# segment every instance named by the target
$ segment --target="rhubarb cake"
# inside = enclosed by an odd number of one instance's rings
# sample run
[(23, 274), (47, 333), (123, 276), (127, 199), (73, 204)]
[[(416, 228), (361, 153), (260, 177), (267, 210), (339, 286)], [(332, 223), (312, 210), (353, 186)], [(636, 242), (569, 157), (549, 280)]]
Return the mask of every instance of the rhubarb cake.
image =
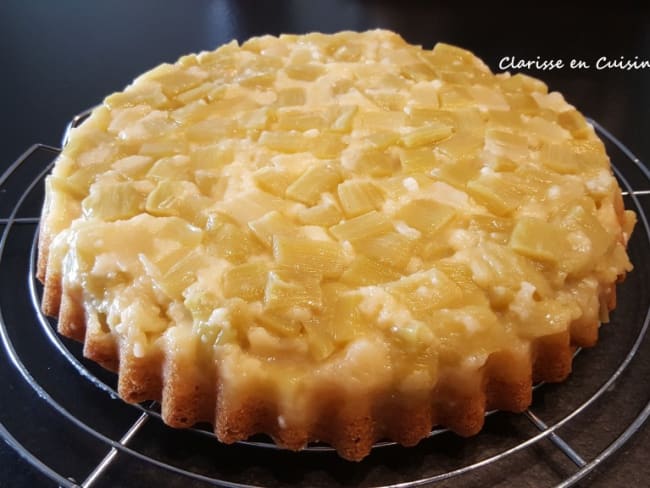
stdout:
[(603, 144), (583, 116), (543, 82), (523, 74), (495, 73), (469, 51), (440, 42), (431, 50), (408, 44), (396, 34), (382, 30), (357, 33), (263, 36), (180, 59), (145, 72), (123, 91), (109, 95), (71, 135), (48, 178), (39, 237), (38, 278), (44, 283), (43, 311), (57, 318), (59, 333), (83, 342), (85, 356), (118, 373), (119, 395), (128, 402), (160, 401), (164, 422), (177, 428), (210, 421), (218, 438), (228, 444), (262, 432), (286, 448), (298, 450), (314, 440), (329, 443), (346, 459), (361, 460), (379, 438), (413, 446), (439, 424), (467, 437), (481, 430), (486, 409), (522, 411), (530, 404), (534, 381), (562, 381), (570, 372), (574, 349), (596, 344), (599, 326), (616, 303), (616, 284), (632, 267), (625, 250), (636, 216), (625, 208)]

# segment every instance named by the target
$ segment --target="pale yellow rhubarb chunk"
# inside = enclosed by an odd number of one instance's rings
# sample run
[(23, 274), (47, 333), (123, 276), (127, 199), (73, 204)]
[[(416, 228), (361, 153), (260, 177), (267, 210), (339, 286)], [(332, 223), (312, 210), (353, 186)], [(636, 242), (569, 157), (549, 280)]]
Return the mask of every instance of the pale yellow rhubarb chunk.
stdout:
[(179, 94), (175, 98), (181, 102), (185, 104), (204, 98), (213, 88), (213, 83), (207, 82), (196, 87)]
[(537, 79), (522, 73), (516, 73), (518, 74), (501, 79), (501, 87), (508, 92), (541, 93), (547, 93), (548, 89), (545, 83)]
[(200, 327), (201, 323), (206, 322), (215, 309), (219, 307), (220, 301), (216, 294), (211, 291), (202, 290), (188, 294), (184, 302), (185, 307), (189, 310), (196, 326)]
[(150, 156), (156, 158), (165, 157), (176, 154), (187, 154), (188, 150), (188, 142), (183, 138), (162, 138), (152, 139), (145, 142), (141, 145), (138, 154), (145, 156)]
[(368, 135), (365, 139), (370, 146), (378, 150), (382, 150), (394, 145), (398, 143), (400, 138), (400, 134), (396, 132), (390, 131), (379, 131)]
[(242, 229), (226, 218), (219, 214), (214, 214), (209, 216), (206, 227), (206, 231), (205, 242), (208, 252), (212, 255), (224, 258), (234, 263), (244, 263), (250, 256), (258, 254), (263, 251), (263, 247), (255, 237), (247, 230)]
[(464, 191), (468, 181), (475, 179), (479, 176), (479, 172), (482, 166), (482, 162), (477, 158), (467, 158), (465, 159), (453, 160), (453, 162), (442, 164), (431, 173), (435, 178)]
[(294, 106), (301, 105), (305, 104), (306, 100), (306, 96), (304, 88), (286, 88), (278, 91), (276, 105), (281, 106)]
[(310, 137), (307, 141), (310, 146), (310, 152), (319, 159), (333, 159), (338, 158), (346, 146), (345, 142), (341, 139), (341, 134), (335, 132), (323, 131), (316, 137)]
[(510, 214), (521, 204), (523, 195), (522, 191), (498, 174), (491, 175), (487, 174), (468, 182), (466, 187), (469, 194), (479, 203), (487, 207), (490, 211), (499, 216), (504, 216)]
[(330, 278), (339, 276), (344, 270), (346, 263), (345, 255), (342, 248), (337, 242), (325, 241), (277, 235), (273, 239), (273, 255), (277, 264), (293, 269), (298, 272), (302, 273), (323, 275)]
[(390, 268), (387, 264), (367, 257), (363, 255), (357, 255), (352, 262), (349, 267), (346, 268), (341, 277), (341, 282), (354, 286), (359, 286), (374, 285), (398, 279), (400, 275), (398, 272)]
[(358, 107), (355, 105), (351, 106), (336, 107), (332, 117), (332, 121), (329, 130), (337, 132), (342, 132), (346, 133), (351, 131), (355, 114), (358, 112)]
[(345, 221), (331, 227), (330, 231), (335, 237), (341, 241), (351, 241), (391, 231), (392, 227), (388, 219), (383, 214), (374, 210), (367, 213)]
[(526, 217), (519, 220), (513, 230), (509, 246), (522, 255), (535, 259), (552, 262), (556, 262), (561, 259), (566, 237), (562, 228), (557, 225), (533, 218)]
[(383, 263), (399, 270), (404, 270), (410, 259), (411, 251), (414, 245), (414, 241), (399, 232), (393, 231), (374, 236), (354, 239), (353, 244), (356, 250), (372, 259)]
[(275, 81), (276, 77), (275, 73), (266, 72), (268, 73), (259, 73), (248, 77), (244, 77), (239, 80), (240, 85), (248, 88), (267, 89), (272, 87)]
[(259, 218), (273, 210), (280, 211), (286, 209), (288, 202), (271, 194), (255, 189), (245, 192), (243, 192), (232, 198), (219, 203), (219, 209), (243, 227), (247, 227), (250, 222)]
[(453, 261), (453, 258), (447, 258), (435, 262), (435, 269), (442, 272), (458, 286), (462, 292), (463, 298), (468, 304), (488, 305), (489, 303), (483, 291), (474, 281), (471, 269), (466, 265)]
[(86, 166), (74, 170), (70, 175), (65, 178), (65, 183), (76, 193), (83, 198), (85, 196), (89, 193), (89, 189), (97, 176), (99, 174), (109, 169), (109, 164), (105, 163), (100, 163), (97, 165)]
[[(268, 272), (267, 279), (264, 291), (264, 304), (267, 309), (275, 311), (276, 313), (295, 312), (295, 308), (301, 309), (306, 308), (319, 308), (322, 304), (322, 295), (320, 287), (320, 276), (308, 275), (296, 276), (294, 272), (286, 272), (282, 270), (277, 270)], [(298, 314), (302, 311), (298, 309)]]
[(571, 138), (571, 134), (557, 123), (547, 120), (542, 117), (536, 116), (526, 121), (530, 131), (530, 137), (534, 140), (541, 140), (550, 143), (560, 143)]
[(270, 167), (263, 167), (253, 173), (253, 179), (259, 188), (267, 192), (277, 196), (284, 196), (287, 187), (291, 184), (292, 178), (290, 173), (282, 168)]
[(435, 65), (455, 67), (459, 69), (468, 65), (473, 65), (476, 59), (474, 55), (469, 51), (462, 48), (445, 43), (439, 42), (434, 47), (428, 57)]
[(319, 64), (308, 63), (304, 64), (289, 65), (284, 69), (288, 77), (294, 79), (304, 81), (313, 81), (325, 73), (325, 67)]
[(427, 148), (428, 149), (414, 149), (402, 151), (400, 158), (402, 168), (405, 173), (426, 173), (440, 164), (432, 150)]
[(319, 164), (308, 169), (289, 186), (286, 191), (286, 196), (292, 199), (311, 205), (316, 204), (324, 192), (330, 191), (342, 180), (338, 169), (331, 165), (325, 164)]
[(302, 110), (294, 109), (283, 109), (278, 111), (276, 129), (284, 131), (289, 131), (294, 130), (302, 132), (313, 129), (322, 130), (328, 125), (326, 117), (322, 114), (316, 112), (303, 109)]
[(548, 168), (561, 174), (572, 174), (577, 172), (579, 168), (577, 159), (573, 151), (571, 145), (560, 143), (558, 144), (545, 144), (540, 153), (540, 161)]
[(467, 158), (471, 158), (477, 155), (482, 148), (484, 142), (482, 136), (466, 133), (465, 132), (461, 133), (459, 132), (436, 145), (436, 151), (444, 155), (451, 161), (456, 162)]
[(212, 203), (212, 199), (202, 196), (195, 184), (188, 181), (178, 181), (165, 179), (160, 181), (151, 193), (147, 196), (145, 208), (148, 213), (158, 216), (175, 216), (180, 217), (192, 223), (200, 224), (204, 224), (207, 216), (204, 212)]
[(198, 100), (191, 103), (186, 104), (175, 110), (171, 114), (172, 119), (179, 124), (190, 125), (202, 120), (209, 116), (212, 108), (203, 100)]
[(299, 131), (288, 132), (272, 131), (265, 131), (260, 135), (259, 142), (270, 149), (280, 152), (289, 153), (296, 153), (309, 151), (310, 147), (311, 147), (309, 139), (305, 137)]
[(266, 129), (269, 125), (269, 121), (271, 117), (271, 110), (267, 107), (262, 107), (257, 109), (246, 111), (239, 116), (239, 122), (242, 127), (249, 130), (249, 134), (254, 134), (254, 131), (258, 131)]
[(234, 153), (232, 148), (224, 147), (217, 145), (208, 145), (206, 146), (198, 146), (193, 149), (190, 155), (192, 166), (197, 169), (217, 170), (232, 162), (234, 158)]
[(108, 96), (104, 101), (104, 106), (112, 110), (122, 107), (142, 104), (146, 104), (153, 107), (163, 107), (170, 101), (163, 92), (160, 83), (152, 82), (146, 83), (142, 83), (138, 86), (132, 85), (123, 92), (114, 93)]
[(506, 157), (514, 161), (524, 161), (531, 156), (528, 147), (528, 141), (526, 137), (511, 132), (493, 129), (487, 129), (485, 136), (485, 148), (489, 151), (498, 156)]
[(427, 81), (414, 84), (410, 91), (410, 95), (413, 101), (419, 106), (434, 109), (438, 108), (439, 104), (438, 97), (438, 90), (434, 83)]
[(238, 297), (249, 301), (261, 299), (263, 296), (267, 278), (267, 273), (268, 269), (266, 263), (259, 262), (248, 263), (232, 267), (225, 272), (223, 276), (223, 293), (226, 298)]
[(465, 83), (465, 84), (470, 82), (471, 76), (460, 73), (447, 72), (442, 75), (448, 81), (456, 85), (449, 85), (441, 90), (439, 94), (440, 106), (445, 109), (453, 110), (471, 107), (474, 103), (473, 97), (465, 87), (455, 82)]
[(369, 181), (357, 180), (348, 180), (338, 185), (337, 191), (341, 205), (347, 217), (353, 217), (380, 208), (384, 200), (382, 192), (376, 185)]
[(258, 320), (264, 327), (274, 334), (284, 337), (298, 337), (302, 328), (302, 323), (297, 319), (289, 317), (271, 309), (267, 309), (264, 313), (259, 316)]
[(207, 170), (196, 170), (194, 173), (194, 181), (197, 186), (203, 195), (217, 199), (222, 198), (228, 183), (227, 178), (221, 176), (219, 172)]
[(188, 140), (198, 143), (210, 143), (216, 140), (222, 139), (235, 136), (237, 133), (237, 125), (235, 121), (224, 118), (213, 118), (198, 122), (187, 129), (186, 133)]
[(539, 108), (539, 107), (534, 97), (527, 93), (514, 92), (516, 93), (505, 93), (505, 96), (512, 110), (511, 112), (500, 112), (504, 115), (507, 113), (511, 114), (515, 120), (513, 125), (517, 126), (521, 121), (521, 114), (531, 114), (536, 112)]
[(419, 128), (407, 133), (401, 137), (402, 142), (406, 148), (411, 148), (428, 144), (433, 144), (450, 136), (453, 132), (453, 128), (444, 124), (432, 123), (424, 127)]
[(297, 228), (287, 217), (277, 211), (272, 211), (257, 219), (248, 223), (248, 226), (256, 237), (260, 238), (260, 241), (269, 247), (271, 247), (273, 243), (273, 236), (277, 236), (284, 235), (288, 236), (295, 235)]
[(384, 130), (395, 130), (406, 125), (407, 115), (401, 111), (364, 111), (357, 114), (354, 119), (354, 125), (355, 129), (373, 132)]
[(552, 266), (553, 262), (539, 262), (521, 254), (511, 247), (506, 245), (498, 245), (489, 241), (485, 241), (477, 246), (477, 253), (473, 256), (474, 260), (471, 264), (472, 280), (483, 289), (492, 290), (496, 287), (502, 290), (507, 289), (511, 291), (518, 289), (523, 281), (527, 281), (533, 285), (539, 296), (546, 297), (553, 292), (548, 280), (540, 270), (540, 265), (547, 264)]
[(307, 225), (331, 226), (337, 224), (343, 219), (343, 215), (337, 206), (332, 201), (325, 201), (317, 205), (310, 207), (299, 209), (297, 213), (297, 217), (300, 223)]
[(406, 304), (411, 311), (419, 312), (451, 306), (459, 302), (463, 296), (462, 289), (443, 272), (434, 268), (428, 271), (411, 274), (412, 275), (386, 285), (390, 292), (398, 297), (402, 302)]
[(615, 243), (615, 236), (607, 232), (598, 218), (596, 208), (593, 202), (589, 199), (585, 198), (560, 215), (560, 219), (558, 223), (562, 228), (568, 230), (570, 241), (573, 241), (573, 247), (575, 251), (587, 256), (587, 261), (592, 263), (606, 253), (611, 246)]
[(324, 310), (320, 317), (319, 326), (328, 332), (336, 343), (343, 344), (353, 339), (362, 335), (365, 329), (361, 315), (358, 308), (362, 298), (360, 294), (349, 291), (345, 286), (339, 283), (326, 283), (322, 288)]
[(151, 166), (153, 161), (153, 158), (147, 156), (137, 155), (132, 155), (118, 160), (113, 163), (111, 167), (122, 175), (131, 180), (138, 180), (144, 177)]
[(89, 195), (82, 201), (82, 208), (85, 215), (92, 218), (98, 218), (109, 221), (129, 218), (143, 212), (145, 205), (145, 194), (137, 189), (133, 182), (99, 185), (93, 185)]
[(206, 78), (206, 74), (201, 71), (196, 71), (182, 70), (180, 66), (167, 64), (163, 64), (155, 68), (144, 75), (147, 78), (157, 81), (161, 84), (166, 95), (171, 96), (184, 92), (198, 85)]
[(238, 116), (243, 112), (256, 109), (260, 106), (242, 89), (237, 90), (237, 93), (241, 93), (241, 95), (236, 95), (226, 98), (222, 98), (222, 87), (217, 87), (220, 96), (211, 101), (211, 114), (215, 115), (217, 114), (221, 116), (219, 118), (208, 119), (204, 122), (208, 123), (211, 121), (225, 121), (234, 122), (234, 118)]
[(587, 123), (586, 119), (575, 109), (571, 109), (558, 113), (558, 121), (562, 127), (571, 132), (574, 137), (579, 138), (586, 138), (593, 130)]
[(409, 112), (409, 124), (414, 127), (420, 127), (435, 123), (436, 124), (441, 124), (451, 126), (454, 124), (454, 120), (453, 112), (446, 110), (441, 110), (436, 108), (424, 107), (412, 107)]
[(383, 91), (379, 92), (374, 92), (372, 93), (366, 92), (366, 95), (379, 107), (384, 110), (391, 111), (397, 111), (402, 110), (406, 102), (406, 98), (404, 95), (396, 93)]
[(204, 268), (207, 262), (207, 257), (202, 253), (196, 250), (186, 255), (173, 265), (169, 269), (159, 280), (159, 286), (165, 293), (169, 297), (173, 299), (177, 299), (181, 297), (182, 292), (194, 282), (196, 278), (196, 273), (200, 270)]
[(400, 159), (386, 152), (378, 149), (376, 150), (367, 150), (357, 155), (353, 163), (354, 170), (361, 175), (377, 177), (390, 176), (400, 169)]
[(48, 194), (57, 195), (52, 197), (57, 199), (65, 196), (66, 199), (79, 201), (85, 198), (87, 194), (83, 189), (71, 184), (66, 178), (62, 178), (51, 175), (46, 178), (46, 190)]
[(178, 155), (159, 159), (160, 160), (156, 161), (147, 174), (147, 177), (154, 180), (160, 180), (164, 179), (191, 180), (192, 170), (190, 166), (190, 159), (186, 156)]
[(309, 351), (313, 359), (317, 361), (321, 361), (328, 357), (334, 352), (335, 346), (332, 335), (322, 328), (319, 323), (313, 324), (308, 322), (303, 325), (306, 333), (307, 342), (309, 347)]
[(437, 73), (431, 66), (426, 63), (415, 62), (410, 64), (404, 65), (402, 69), (400, 74), (404, 77), (411, 80), (418, 82), (428, 81), (435, 77)]
[(455, 212), (453, 208), (443, 204), (430, 200), (413, 200), (399, 209), (395, 216), (398, 219), (402, 220), (412, 227), (418, 230), (428, 236), (432, 236), (455, 216)]

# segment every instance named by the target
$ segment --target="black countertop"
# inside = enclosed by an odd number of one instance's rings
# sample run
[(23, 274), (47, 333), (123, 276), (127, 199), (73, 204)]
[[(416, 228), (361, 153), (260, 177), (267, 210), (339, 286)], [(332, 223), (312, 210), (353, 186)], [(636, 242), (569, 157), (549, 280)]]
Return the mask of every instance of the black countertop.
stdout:
[[(439, 40), (471, 49), (497, 72), (507, 60), (544, 62), (562, 60), (565, 66), (557, 69), (527, 69), (521, 70), (546, 81), (550, 88), (562, 92), (569, 102), (610, 130), (643, 161), (650, 161), (650, 69), (597, 68), (598, 60), (633, 62), (650, 60), (650, 8), (629, 8), (614, 2), (607, 10), (592, 4), (587, 8), (520, 7), (497, 11), (487, 5), (475, 7), (457, 2), (455, 7), (432, 7), (429, 2), (338, 1), (222, 1), (122, 0), (99, 2), (29, 0), (6, 0), (0, 4), (0, 111), (1, 121), (0, 170), (5, 168), (33, 143), (40, 142), (58, 146), (63, 128), (73, 115), (100, 102), (106, 94), (121, 89), (138, 74), (164, 61), (173, 61), (182, 54), (211, 49), (234, 38), (242, 41), (251, 36), (287, 32), (358, 30), (380, 27), (395, 30), (410, 42), (430, 48)], [(645, 425), (620, 452), (587, 479), (590, 486), (648, 485), (650, 466), (647, 460), (650, 425)], [(47, 480), (0, 441), (0, 486), (48, 486)], [(11, 392), (0, 393), (5, 409), (23, 410), (28, 422), (38, 422), (28, 404), (14, 405)], [(643, 377), (624, 394), (649, 400), (650, 389)], [(491, 484), (510, 486), (510, 476), (471, 479), (464, 486)], [(530, 478), (529, 486), (546, 486), (553, 478)], [(570, 60), (583, 60), (590, 68), (570, 68)], [(591, 428), (607, 430), (595, 414)], [(646, 348), (641, 353), (642, 368), (649, 367)], [(647, 261), (635, 273), (648, 273)], [(649, 196), (640, 196), (647, 209)], [(10, 291), (0, 287), (0, 296)]]

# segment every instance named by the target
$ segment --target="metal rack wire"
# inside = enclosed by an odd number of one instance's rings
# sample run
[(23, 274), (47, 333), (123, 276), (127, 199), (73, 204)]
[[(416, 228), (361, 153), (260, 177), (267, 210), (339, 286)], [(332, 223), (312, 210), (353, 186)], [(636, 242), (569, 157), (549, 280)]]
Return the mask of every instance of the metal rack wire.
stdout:
[[(496, 466), (505, 465), (523, 452), (549, 445), (564, 461), (561, 475), (551, 483), (567, 488), (587, 476), (619, 450), (650, 416), (650, 390), (638, 408), (618, 422), (620, 429), (593, 452), (582, 452), (575, 444), (570, 430), (603, 405), (614, 388), (623, 388), (631, 371), (639, 370), (637, 351), (650, 348), (650, 338), (646, 337), (650, 319), (650, 305), (646, 296), (635, 297), (622, 312), (616, 311), (612, 321), (626, 323), (624, 334), (613, 335), (614, 341), (597, 346), (610, 368), (581, 390), (585, 390), (567, 407), (560, 405), (557, 411), (548, 411), (536, 401), (523, 417), (496, 413), (494, 423), (506, 423), (512, 432), (498, 439), (480, 434), (477, 440), (459, 441), (445, 430), (433, 430), (430, 439), (407, 452), (425, 461), (410, 470), (386, 469), (391, 457), (403, 459), (405, 450), (388, 442), (378, 444), (369, 459), (357, 465), (342, 463), (327, 446), (316, 445), (299, 454), (280, 451), (263, 438), (223, 448), (208, 430), (197, 428), (178, 432), (162, 426), (158, 406), (152, 402), (128, 407), (118, 399), (112, 376), (82, 358), (79, 346), (57, 336), (52, 323), (39, 311), (41, 288), (34, 278), (39, 207), (42, 199), (42, 182), (61, 149), (41, 144), (32, 145), (0, 178), (0, 225), (5, 225), (0, 241), (0, 287), (15, 280), (16, 267), (21, 280), (9, 302), (0, 300), (0, 368), (0, 389), (19, 389), (28, 402), (54, 418), (61, 432), (74, 432), (81, 440), (72, 449), (78, 457), (86, 444), (94, 446), (83, 461), (65, 462), (51, 452), (58, 439), (43, 433), (41, 442), (30, 441), (31, 430), (0, 406), (0, 434), (23, 458), (59, 486), (67, 487), (108, 485), (116, 466), (135, 461), (144, 479), (162, 484), (173, 479), (183, 479), (200, 486), (252, 487), (262, 485), (318, 485), (417, 486), (463, 480)], [(628, 204), (637, 212), (639, 223), (629, 249), (649, 269), (650, 227), (641, 199), (650, 196), (650, 171), (622, 143), (595, 121), (590, 121), (606, 143)], [(38, 343), (40, 352), (56, 365), (55, 373), (76, 386), (72, 394), (80, 394), (82, 402), (70, 401), (70, 389), (51, 384), (29, 343)], [(102, 411), (120, 409), (119, 422), (112, 424), (111, 416), (89, 419), (76, 407), (85, 400)], [(189, 461), (182, 453), (157, 452), (151, 445), (168, 444), (179, 446), (202, 445)], [(465, 447), (473, 443), (478, 454), (451, 456), (440, 446), (456, 442)], [(71, 129), (79, 125), (91, 111), (86, 111), (74, 117), (65, 130), (61, 146), (66, 144)], [(297, 478), (287, 478), (285, 474), (272, 472), (275, 465), (301, 471)], [(630, 287), (648, 290), (648, 275), (641, 273)], [(328, 469), (343, 471), (349, 479), (321, 473)], [(214, 465), (214, 449), (230, 458)], [(566, 395), (568, 386), (555, 387), (554, 395)], [(578, 370), (571, 381), (578, 382), (585, 379)], [(238, 468), (228, 465), (236, 456)], [(437, 468), (426, 465), (430, 461), (439, 462)]]

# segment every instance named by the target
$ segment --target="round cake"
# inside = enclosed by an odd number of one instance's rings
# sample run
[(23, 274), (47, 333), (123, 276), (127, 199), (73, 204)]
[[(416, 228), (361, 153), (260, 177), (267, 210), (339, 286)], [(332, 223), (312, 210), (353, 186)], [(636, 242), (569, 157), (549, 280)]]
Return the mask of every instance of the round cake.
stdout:
[(329, 443), (346, 459), (361, 460), (379, 438), (413, 446), (439, 424), (465, 436), (481, 430), (486, 409), (522, 411), (530, 404), (534, 381), (562, 381), (570, 372), (574, 349), (596, 344), (599, 327), (615, 304), (615, 285), (631, 268), (625, 248), (636, 217), (625, 209), (603, 145), (582, 115), (541, 81), (522, 74), (494, 74), (471, 52), (442, 43), (427, 51), (387, 31), (258, 37), (160, 65), (139, 77), (122, 92), (110, 95), (70, 137), (48, 178), (39, 239), (38, 278), (44, 283), (43, 312), (58, 318), (59, 333), (84, 342), (84, 355), (119, 373), (119, 393), (127, 402), (160, 401), (164, 421), (175, 428), (210, 421), (219, 440), (230, 443), (264, 432), (282, 446), (298, 450), (313, 440)]

